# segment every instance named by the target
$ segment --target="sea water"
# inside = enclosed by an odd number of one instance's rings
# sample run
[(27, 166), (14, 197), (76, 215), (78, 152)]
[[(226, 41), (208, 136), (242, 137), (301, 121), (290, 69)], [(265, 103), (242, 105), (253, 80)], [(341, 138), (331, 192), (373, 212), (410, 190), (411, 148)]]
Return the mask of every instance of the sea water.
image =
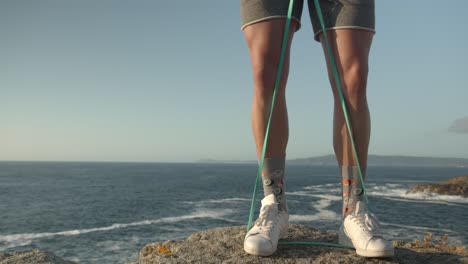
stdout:
[[(139, 252), (146, 244), (157, 241), (184, 239), (193, 232), (216, 227), (246, 224), (257, 170), (256, 164), (149, 163), (17, 162), (0, 162), (0, 251), (18, 251), (37, 247), (50, 251), (63, 258), (81, 263), (124, 263), (138, 258)], [(447, 233), (452, 243), (468, 243), (466, 223), (468, 216), (468, 199), (463, 197), (420, 193), (416, 194), (406, 194), (411, 186), (421, 183), (435, 183), (455, 176), (468, 174), (466, 168), (369, 167), (367, 184), (371, 208), (380, 220), (384, 235), (391, 240), (400, 239), (409, 240), (420, 239), (429, 231), (437, 237)], [(294, 165), (286, 168), (286, 189), (291, 223), (300, 223), (324, 230), (336, 231), (340, 224), (341, 201), (340, 182), (338, 167)]]

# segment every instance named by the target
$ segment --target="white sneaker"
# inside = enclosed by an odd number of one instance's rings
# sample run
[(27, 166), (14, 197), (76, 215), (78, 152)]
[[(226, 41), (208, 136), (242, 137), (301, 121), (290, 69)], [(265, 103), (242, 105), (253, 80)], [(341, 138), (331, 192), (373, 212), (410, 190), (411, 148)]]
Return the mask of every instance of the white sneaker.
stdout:
[(356, 254), (366, 257), (392, 257), (394, 254), (394, 249), (391, 243), (383, 238), (381, 233), (379, 224), (376, 216), (368, 211), (366, 204), (362, 202), (358, 202), (356, 205), (356, 210), (345, 218), (340, 228), (339, 235), (339, 243), (348, 246), (356, 248)]
[(287, 211), (278, 211), (278, 204), (274, 194), (270, 194), (261, 201), (262, 206), (260, 212), (259, 217), (252, 228), (246, 234), (244, 242), (244, 250), (249, 254), (263, 256), (270, 256), (276, 252), (279, 239), (286, 236), (289, 216)]

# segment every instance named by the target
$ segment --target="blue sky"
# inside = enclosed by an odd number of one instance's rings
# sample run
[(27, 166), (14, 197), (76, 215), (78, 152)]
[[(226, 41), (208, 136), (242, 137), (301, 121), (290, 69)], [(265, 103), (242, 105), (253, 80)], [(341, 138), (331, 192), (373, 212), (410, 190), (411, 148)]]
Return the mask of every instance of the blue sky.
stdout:
[[(141, 1), (103, 0), (99, 1), (19, 0), (0, 0), (0, 32), (2, 41), (0, 45), (0, 160), (76, 160), (109, 161), (194, 161), (202, 158), (255, 160), (255, 149), (250, 127), (250, 110), (252, 91), (252, 80), (247, 49), (240, 27), (239, 1)], [(376, 33), (371, 51), (368, 96), (372, 122), (371, 154), (458, 157), (468, 158), (468, 51), (468, 37), (466, 33), (468, 1), (454, 0), (449, 4), (431, 0), (399, 1), (376, 1)], [(313, 40), (309, 17), (304, 8), (301, 30), (295, 35), (287, 94), (290, 128), (288, 158), (310, 157), (332, 153), (332, 97), (325, 70), (324, 58), (320, 45)]]

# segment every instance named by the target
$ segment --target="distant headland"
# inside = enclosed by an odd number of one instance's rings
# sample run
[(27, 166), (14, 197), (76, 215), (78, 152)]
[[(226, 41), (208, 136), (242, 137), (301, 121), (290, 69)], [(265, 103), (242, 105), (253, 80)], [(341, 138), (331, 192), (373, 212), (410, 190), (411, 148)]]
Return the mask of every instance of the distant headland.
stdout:
[[(464, 158), (427, 157), (409, 156), (397, 155), (399, 156), (373, 155), (368, 155), (368, 166), (413, 167), (451, 167), (468, 168), (468, 159)], [(287, 159), (287, 164), (292, 165), (330, 166), (336, 166), (337, 162), (334, 155), (325, 155), (323, 156), (293, 159)], [(258, 161), (250, 160), (227, 160), (205, 159), (201, 159), (196, 162), (203, 163), (218, 163), (241, 164), (254, 164)]]

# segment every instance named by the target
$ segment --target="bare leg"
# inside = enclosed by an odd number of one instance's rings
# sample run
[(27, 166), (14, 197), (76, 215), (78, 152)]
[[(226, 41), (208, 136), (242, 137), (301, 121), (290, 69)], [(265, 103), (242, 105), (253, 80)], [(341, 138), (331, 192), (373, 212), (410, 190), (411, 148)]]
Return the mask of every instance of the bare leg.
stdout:
[[(368, 70), (368, 60), (373, 34), (372, 32), (364, 30), (342, 29), (327, 32), (330, 44), (334, 54), (338, 69), (345, 99), (352, 127), (359, 160), (362, 167), (366, 167), (370, 135), (370, 116), (367, 102), (366, 93)], [(331, 66), (327, 55), (326, 57), (330, 81), (334, 96), (334, 114), (333, 143), (336, 156), (340, 166), (352, 166), (357, 164), (356, 160), (354, 156), (350, 139), (348, 134), (339, 96), (332, 72)], [(325, 53), (326, 55), (326, 48), (323, 33), (320, 38)]]
[[(335, 99), (334, 110), (334, 148), (341, 170), (343, 193), (343, 221), (339, 233), (339, 244), (355, 247), (357, 255), (368, 257), (389, 257), (394, 255), (393, 245), (387, 240), (376, 234), (380, 233), (377, 220), (373, 214), (369, 214), (366, 204), (362, 202), (363, 194), (358, 173), (350, 139), (348, 135), (343, 113), (335, 82), (331, 73), (330, 64), (327, 57), (328, 71)], [(366, 91), (368, 68), (368, 57), (372, 41), (373, 33), (365, 30), (342, 29), (329, 32), (329, 38), (335, 57), (352, 128), (360, 165), (365, 178), (370, 132), (370, 116), (366, 96)], [(322, 35), (321, 42), (324, 47), (324, 40)], [(370, 230), (363, 230), (364, 225)], [(369, 239), (369, 234), (373, 235)]]
[[(249, 50), (253, 72), (254, 88), (252, 107), (252, 128), (256, 146), (256, 151), (258, 159), (260, 159), (264, 140), (266, 127), (268, 120), (270, 105), (271, 104), (277, 70), (279, 61), (285, 23), (285, 19), (271, 19), (248, 26), (244, 30), (244, 34)], [(298, 22), (292, 21), (290, 31), (288, 44), (285, 55), (281, 81), (277, 95), (267, 146), (266, 157), (276, 157), (285, 155), (288, 138), (288, 120), (285, 94), (285, 90), (289, 68), (289, 62), (290, 48), (294, 32)]]
[[(286, 232), (288, 224), (288, 214), (283, 183), (285, 164), (285, 155), (288, 138), (288, 119), (286, 106), (285, 91), (289, 67), (289, 55), (293, 35), (298, 22), (292, 21), (289, 33), (281, 79), (278, 89), (271, 121), (262, 174), (263, 189), (265, 198), (262, 199), (262, 206), (258, 223), (266, 223), (267, 219), (273, 225), (265, 229), (271, 230), (266, 233), (256, 225), (247, 233), (244, 242), (244, 250), (249, 254), (266, 256), (275, 253), (278, 239)], [(252, 127), (256, 148), (257, 157), (260, 161), (264, 142), (266, 128), (270, 112), (272, 99), (280, 57), (282, 41), (285, 28), (286, 20), (278, 18), (264, 21), (247, 26), (244, 30), (244, 34), (248, 46), (252, 66), (254, 85), (252, 108)]]
[[(368, 69), (368, 57), (371, 45), (373, 33), (369, 31), (348, 29), (330, 31), (328, 34), (329, 42), (334, 54), (346, 103), (348, 115), (350, 120), (357, 153), (364, 181), (366, 176), (368, 150), (370, 137), (370, 116), (366, 96), (366, 89)], [(342, 182), (343, 210), (342, 213), (343, 217), (356, 211), (357, 203), (364, 200), (362, 184), (350, 137), (347, 128), (341, 103), (329, 59), (327, 53), (326, 55), (330, 82), (332, 86), (334, 97), (333, 143), (336, 157), (340, 167)], [(321, 39), (322, 45), (326, 53), (326, 44), (322, 33)]]

